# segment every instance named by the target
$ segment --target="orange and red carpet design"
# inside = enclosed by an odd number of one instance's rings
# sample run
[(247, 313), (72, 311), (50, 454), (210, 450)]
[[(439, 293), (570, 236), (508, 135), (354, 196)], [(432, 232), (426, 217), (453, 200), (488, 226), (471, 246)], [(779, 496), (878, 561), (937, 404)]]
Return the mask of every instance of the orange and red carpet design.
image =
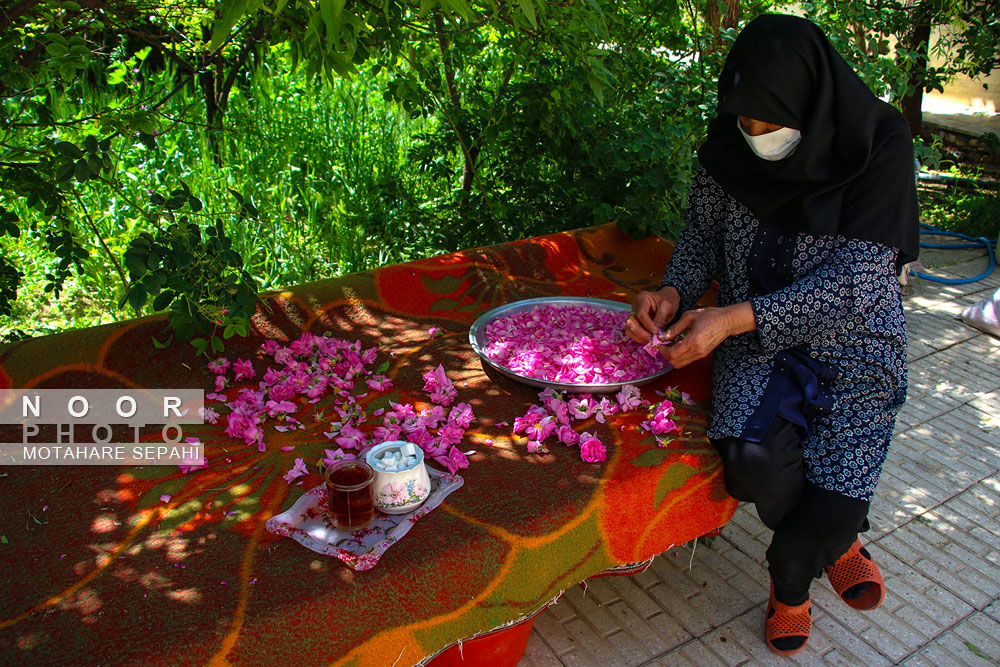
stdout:
[[(303, 486), (288, 485), (282, 477), (297, 456), (313, 463), (331, 443), (309, 431), (269, 434), (266, 453), (226, 438), (220, 426), (186, 427), (206, 443), (210, 468), (183, 475), (177, 467), (0, 467), (0, 532), (8, 542), (0, 545), (0, 663), (7, 665), (335, 665), (370, 666), (411, 665), (457, 640), (499, 627), (535, 612), (563, 590), (612, 566), (642, 560), (725, 525), (736, 507), (722, 487), (720, 463), (704, 436), (710, 371), (707, 361), (673, 372), (642, 389), (646, 399), (670, 385), (689, 393), (699, 405), (677, 408), (682, 434), (664, 449), (636, 426), (645, 417), (637, 411), (582, 425), (609, 445), (606, 463), (585, 464), (575, 449), (551, 442), (548, 455), (529, 454), (507, 425), (537, 401), (537, 390), (485, 372), (468, 343), (468, 326), (486, 309), (521, 299), (554, 295), (592, 296), (629, 302), (636, 291), (659, 281), (670, 245), (657, 239), (631, 240), (612, 224), (442, 256), (302, 286), (264, 298), (249, 339), (227, 341), (227, 357), (255, 358), (265, 337), (287, 342), (306, 330), (378, 346), (395, 386), (388, 398), (398, 402), (426, 401), (421, 376), (441, 362), (459, 390), (457, 400), (471, 403), (478, 417), (461, 448), (477, 450), (468, 469), (459, 471), (467, 482), (388, 551), (373, 570), (357, 572), (264, 530), (264, 523), (322, 480), (313, 471)], [(0, 388), (194, 388), (212, 392), (212, 376), (188, 344), (155, 349), (150, 337), (164, 338), (164, 319), (151, 317), (30, 340), (0, 348)]]

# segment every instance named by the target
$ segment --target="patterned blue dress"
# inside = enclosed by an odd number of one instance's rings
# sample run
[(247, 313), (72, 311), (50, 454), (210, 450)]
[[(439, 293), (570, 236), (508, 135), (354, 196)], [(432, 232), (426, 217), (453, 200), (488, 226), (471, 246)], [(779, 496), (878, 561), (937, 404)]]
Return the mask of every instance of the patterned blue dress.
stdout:
[(757, 440), (776, 413), (803, 424), (808, 431), (803, 446), (807, 479), (818, 486), (857, 499), (870, 500), (887, 453), (897, 411), (905, 400), (907, 335), (895, 265), (897, 250), (877, 243), (841, 237), (787, 233), (759, 223), (752, 213), (730, 196), (702, 168), (695, 177), (689, 193), (687, 219), (661, 284), (675, 286), (681, 298), (680, 313), (694, 306), (716, 277), (719, 281), (717, 306), (751, 301), (758, 329), (728, 338), (714, 351), (712, 410), (708, 435), (713, 438), (732, 436)]

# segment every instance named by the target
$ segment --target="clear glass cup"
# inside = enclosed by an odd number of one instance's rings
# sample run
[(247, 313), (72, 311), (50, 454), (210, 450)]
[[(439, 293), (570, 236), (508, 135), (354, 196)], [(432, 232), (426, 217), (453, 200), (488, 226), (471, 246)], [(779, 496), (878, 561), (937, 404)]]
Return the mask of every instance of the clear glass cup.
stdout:
[(374, 470), (362, 460), (343, 460), (327, 466), (325, 475), (328, 498), (328, 517), (336, 528), (351, 531), (360, 529), (367, 525), (374, 517), (374, 506), (372, 494), (372, 484), (374, 477)]

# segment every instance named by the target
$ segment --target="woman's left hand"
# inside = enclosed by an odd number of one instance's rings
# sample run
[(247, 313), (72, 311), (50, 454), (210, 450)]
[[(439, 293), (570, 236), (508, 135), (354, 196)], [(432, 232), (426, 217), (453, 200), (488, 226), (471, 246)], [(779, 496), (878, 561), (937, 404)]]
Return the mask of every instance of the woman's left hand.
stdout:
[(665, 333), (664, 338), (674, 341), (671, 345), (662, 348), (662, 354), (674, 367), (680, 368), (708, 355), (727, 337), (756, 329), (756, 323), (750, 302), (743, 302), (732, 306), (722, 307), (709, 307), (687, 311)]

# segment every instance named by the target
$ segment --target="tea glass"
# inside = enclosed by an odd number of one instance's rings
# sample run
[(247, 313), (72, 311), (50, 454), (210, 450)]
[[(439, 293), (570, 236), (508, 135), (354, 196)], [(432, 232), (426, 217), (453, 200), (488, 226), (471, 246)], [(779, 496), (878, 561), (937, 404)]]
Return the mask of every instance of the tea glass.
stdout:
[(325, 473), (328, 501), (328, 517), (335, 527), (342, 530), (353, 531), (365, 527), (374, 517), (374, 508), (372, 490), (374, 471), (366, 462), (359, 460), (343, 460), (328, 466)]

